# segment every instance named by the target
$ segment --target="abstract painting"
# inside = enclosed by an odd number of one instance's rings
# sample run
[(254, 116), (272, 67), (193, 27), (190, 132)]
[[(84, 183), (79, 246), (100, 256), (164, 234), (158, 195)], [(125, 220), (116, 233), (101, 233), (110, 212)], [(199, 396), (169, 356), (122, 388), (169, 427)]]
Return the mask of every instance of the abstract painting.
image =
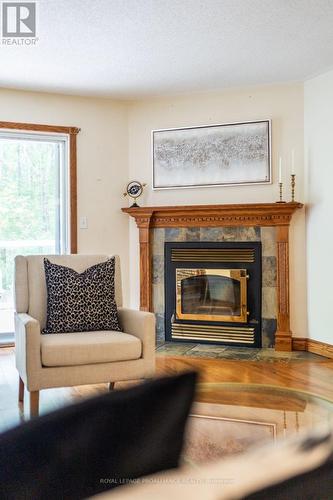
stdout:
[(153, 189), (167, 189), (193, 187), (201, 187), (258, 183), (271, 183), (271, 147), (270, 120), (261, 121), (171, 129), (156, 130), (152, 131), (153, 183)]

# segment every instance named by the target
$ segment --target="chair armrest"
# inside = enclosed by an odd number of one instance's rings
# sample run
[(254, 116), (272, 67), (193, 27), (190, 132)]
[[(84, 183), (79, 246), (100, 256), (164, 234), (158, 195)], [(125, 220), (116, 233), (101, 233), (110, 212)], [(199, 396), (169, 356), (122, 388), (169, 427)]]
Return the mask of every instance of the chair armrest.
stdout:
[(149, 357), (155, 357), (155, 316), (153, 313), (135, 310), (121, 307), (122, 308), (118, 308), (118, 315), (120, 324), (124, 332), (135, 336), (141, 340), (143, 347), (143, 353), (142, 357), (146, 358)]
[(27, 383), (29, 389), (29, 380), (37, 375), (38, 370), (42, 368), (41, 361), (41, 355), (40, 324), (38, 320), (25, 313), (15, 313), (15, 350), (16, 366), (22, 379)]

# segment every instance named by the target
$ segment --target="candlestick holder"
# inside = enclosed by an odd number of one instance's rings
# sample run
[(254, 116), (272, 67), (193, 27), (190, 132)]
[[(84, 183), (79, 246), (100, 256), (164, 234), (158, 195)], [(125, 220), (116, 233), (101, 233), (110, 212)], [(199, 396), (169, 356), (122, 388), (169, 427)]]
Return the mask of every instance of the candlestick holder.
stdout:
[(279, 201), (276, 202), (279, 203), (286, 203), (283, 199), (283, 183), (281, 182), (279, 182)]
[(295, 174), (291, 174), (291, 201), (294, 202), (295, 200), (295, 186), (296, 182), (295, 180), (296, 176)]

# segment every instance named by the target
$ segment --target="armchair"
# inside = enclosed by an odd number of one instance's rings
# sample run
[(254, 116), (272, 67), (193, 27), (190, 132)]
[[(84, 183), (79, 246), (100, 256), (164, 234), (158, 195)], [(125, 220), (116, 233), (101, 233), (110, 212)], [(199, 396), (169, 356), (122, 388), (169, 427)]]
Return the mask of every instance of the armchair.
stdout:
[[(23, 402), (25, 386), (30, 393), (30, 415), (34, 416), (39, 414), (39, 393), (40, 389), (109, 382), (111, 389), (116, 381), (149, 378), (155, 374), (155, 319), (152, 313), (122, 308), (122, 296), (119, 258), (116, 256), (115, 287), (115, 295), (122, 332), (105, 331), (50, 334), (40, 334), (46, 323), (47, 294), (43, 262), (44, 256), (36, 256), (16, 256), (15, 261), (15, 301), (16, 307), (15, 324), (16, 367), (19, 374), (19, 401)], [(71, 268), (80, 273), (89, 267), (106, 260), (110, 256), (102, 255), (53, 255), (48, 257), (51, 262)]]

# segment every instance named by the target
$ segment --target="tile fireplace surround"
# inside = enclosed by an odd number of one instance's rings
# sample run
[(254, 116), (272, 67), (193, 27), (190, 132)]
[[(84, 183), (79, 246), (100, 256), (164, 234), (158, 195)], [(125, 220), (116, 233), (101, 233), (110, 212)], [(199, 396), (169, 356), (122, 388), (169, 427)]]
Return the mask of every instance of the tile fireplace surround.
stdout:
[(290, 330), (289, 303), (289, 226), (293, 213), (304, 206), (296, 201), (289, 203), (277, 203), (187, 206), (123, 208), (122, 211), (135, 218), (139, 231), (140, 257), (140, 309), (155, 312), (157, 320), (157, 337), (164, 340), (164, 243), (174, 241), (249, 241), (262, 241), (262, 347), (274, 346), (277, 351), (292, 351), (292, 334)]

